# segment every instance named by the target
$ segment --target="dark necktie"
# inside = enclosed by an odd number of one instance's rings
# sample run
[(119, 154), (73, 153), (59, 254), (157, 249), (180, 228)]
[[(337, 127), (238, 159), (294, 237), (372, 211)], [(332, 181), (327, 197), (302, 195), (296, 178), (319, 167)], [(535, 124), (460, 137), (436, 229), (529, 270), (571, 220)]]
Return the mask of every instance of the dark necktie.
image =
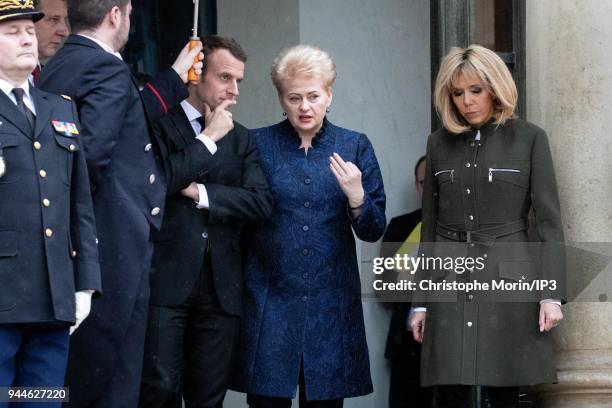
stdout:
[(205, 127), (205, 118), (203, 116), (199, 116), (201, 117), (196, 118), (196, 120), (200, 125), (201, 126), (200, 133), (204, 131)]
[(18, 108), (22, 111), (26, 118), (30, 127), (30, 133), (33, 133), (35, 126), (35, 118), (33, 114), (28, 107), (24, 104), (24, 97), (25, 91), (21, 88), (14, 88), (12, 91), (16, 99)]

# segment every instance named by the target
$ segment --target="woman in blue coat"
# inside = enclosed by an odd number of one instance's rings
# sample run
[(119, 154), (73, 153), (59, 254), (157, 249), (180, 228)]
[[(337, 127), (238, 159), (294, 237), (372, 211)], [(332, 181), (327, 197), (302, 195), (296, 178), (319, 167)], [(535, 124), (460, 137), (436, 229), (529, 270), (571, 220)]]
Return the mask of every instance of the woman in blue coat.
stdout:
[(248, 393), (247, 400), (251, 408), (290, 407), (298, 385), (300, 389), (300, 407), (342, 407), (343, 399), (371, 393), (372, 388), (360, 293), (360, 283), (353, 231), (360, 240), (374, 242), (380, 238), (385, 228), (385, 195), (379, 166), (372, 146), (366, 135), (336, 126), (326, 119), (332, 100), (332, 86), (336, 76), (335, 65), (327, 53), (315, 47), (299, 45), (283, 51), (275, 60), (272, 67), (272, 78), (287, 120), (269, 127), (255, 130), (253, 135), (261, 156), (263, 168), (275, 199), (275, 206), (271, 220), (252, 229), (247, 237), (248, 246), (245, 259), (245, 304), (240, 372), (236, 389)]

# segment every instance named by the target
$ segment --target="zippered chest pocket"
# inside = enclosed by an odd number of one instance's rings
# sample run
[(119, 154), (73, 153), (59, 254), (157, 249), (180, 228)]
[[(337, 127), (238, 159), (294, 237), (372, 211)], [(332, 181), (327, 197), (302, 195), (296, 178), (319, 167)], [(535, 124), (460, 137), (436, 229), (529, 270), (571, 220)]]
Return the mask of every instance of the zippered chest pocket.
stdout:
[(525, 188), (528, 188), (530, 183), (530, 167), (528, 163), (523, 163), (517, 164), (501, 165), (495, 165), (493, 164), (486, 167), (486, 177), (485, 184), (490, 185), (494, 185), (498, 183), (508, 183)]
[(489, 168), (488, 171), (488, 182), (493, 182), (493, 178), (494, 174), (505, 173), (518, 173), (522, 172), (518, 169), (502, 168)]
[(442, 170), (437, 170), (434, 174), (435, 177), (438, 182), (438, 184), (442, 184), (447, 182), (454, 183), (455, 179), (455, 170), (453, 169), (440, 169)]

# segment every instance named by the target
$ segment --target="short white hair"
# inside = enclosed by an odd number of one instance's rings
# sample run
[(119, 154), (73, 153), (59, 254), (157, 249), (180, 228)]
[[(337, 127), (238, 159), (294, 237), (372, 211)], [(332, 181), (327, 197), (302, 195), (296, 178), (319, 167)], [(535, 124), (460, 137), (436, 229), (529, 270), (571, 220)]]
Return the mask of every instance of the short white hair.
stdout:
[(326, 52), (315, 46), (307, 45), (298, 45), (284, 49), (275, 59), (271, 68), (271, 80), (280, 94), (283, 89), (283, 83), (288, 80), (299, 76), (303, 76), (323, 79), (324, 83), (326, 87), (331, 87), (336, 79), (336, 67), (330, 55)]

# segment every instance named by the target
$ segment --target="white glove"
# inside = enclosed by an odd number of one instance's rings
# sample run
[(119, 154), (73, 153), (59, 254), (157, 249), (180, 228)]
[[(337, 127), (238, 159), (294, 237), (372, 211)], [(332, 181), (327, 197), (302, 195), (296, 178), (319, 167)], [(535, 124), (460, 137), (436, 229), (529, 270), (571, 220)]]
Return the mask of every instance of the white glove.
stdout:
[(76, 315), (76, 323), (70, 327), (70, 334), (71, 336), (86, 318), (87, 318), (90, 313), (91, 307), (91, 301), (94, 290), (83, 290), (75, 293)]

